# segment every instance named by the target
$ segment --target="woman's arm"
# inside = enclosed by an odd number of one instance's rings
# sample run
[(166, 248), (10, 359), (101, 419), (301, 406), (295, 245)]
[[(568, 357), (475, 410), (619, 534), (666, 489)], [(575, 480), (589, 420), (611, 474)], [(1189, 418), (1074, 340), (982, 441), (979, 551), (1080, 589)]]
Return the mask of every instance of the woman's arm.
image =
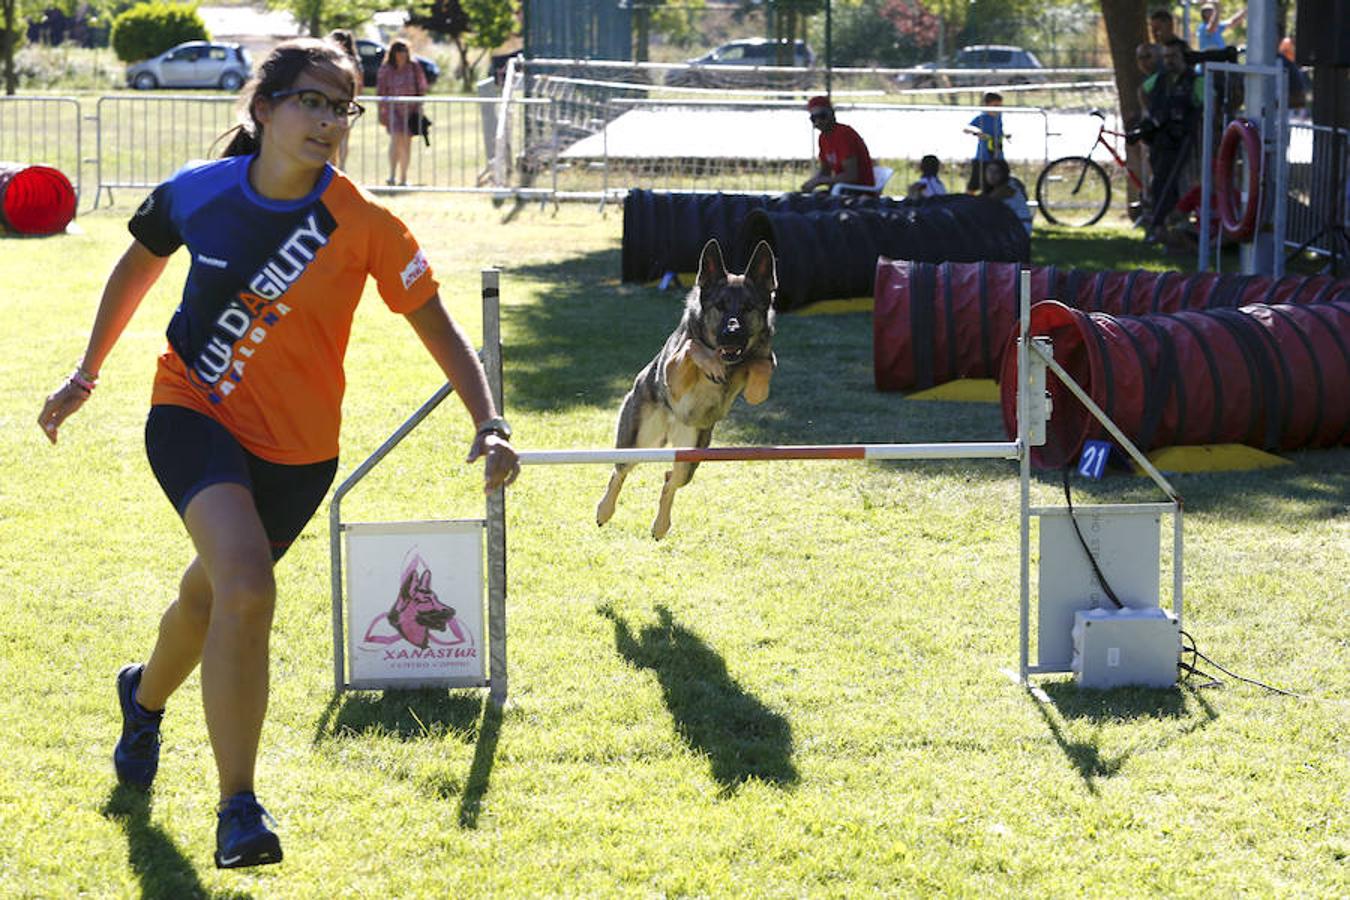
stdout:
[[(460, 397), (477, 427), (498, 415), (487, 382), (486, 374), (471, 343), (460, 327), (448, 315), (437, 294), (422, 306), (405, 316)], [(514, 450), (508, 440), (496, 433), (479, 431), (475, 437), (466, 461), (473, 462), (486, 451), (485, 474), (485, 492), (513, 483), (519, 472), (519, 464)]]
[(69, 379), (46, 399), (38, 423), (50, 441), (56, 443), (58, 430), (63, 421), (80, 408), (90, 395), (90, 390), (82, 386), (79, 381), (90, 384), (96, 381), (103, 363), (146, 294), (163, 272), (169, 258), (157, 256), (138, 241), (133, 241), (115, 266), (106, 283), (86, 350), (74, 376), (80, 380)]

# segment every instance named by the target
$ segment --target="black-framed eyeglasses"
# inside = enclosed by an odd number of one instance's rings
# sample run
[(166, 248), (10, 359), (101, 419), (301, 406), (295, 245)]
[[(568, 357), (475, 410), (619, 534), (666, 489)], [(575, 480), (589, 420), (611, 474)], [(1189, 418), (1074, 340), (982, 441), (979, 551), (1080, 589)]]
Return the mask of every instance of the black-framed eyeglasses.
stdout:
[(313, 115), (318, 115), (325, 107), (338, 119), (349, 125), (357, 120), (365, 112), (364, 107), (352, 100), (333, 100), (322, 92), (314, 89), (291, 89), (272, 93), (270, 97), (274, 100), (281, 100), (294, 95), (303, 109)]

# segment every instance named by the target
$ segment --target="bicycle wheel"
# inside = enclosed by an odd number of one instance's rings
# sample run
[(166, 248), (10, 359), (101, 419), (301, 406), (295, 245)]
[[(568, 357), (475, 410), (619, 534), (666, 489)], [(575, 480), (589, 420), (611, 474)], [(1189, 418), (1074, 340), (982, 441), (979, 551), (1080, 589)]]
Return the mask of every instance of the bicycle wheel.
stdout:
[(1071, 227), (1082, 227), (1094, 224), (1101, 219), (1110, 205), (1111, 193), (1110, 180), (1102, 166), (1087, 157), (1073, 156), (1056, 159), (1049, 163), (1039, 175), (1036, 186), (1036, 197), (1040, 211), (1050, 223)]

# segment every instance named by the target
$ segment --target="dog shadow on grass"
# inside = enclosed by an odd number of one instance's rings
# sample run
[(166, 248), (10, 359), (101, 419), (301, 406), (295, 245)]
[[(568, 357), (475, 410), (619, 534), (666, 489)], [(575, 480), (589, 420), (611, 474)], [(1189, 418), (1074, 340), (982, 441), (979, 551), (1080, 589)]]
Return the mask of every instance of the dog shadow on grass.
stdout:
[[(1044, 685), (1044, 691), (1051, 702), (1035, 702), (1035, 707), (1045, 721), (1052, 737), (1092, 794), (1098, 794), (1098, 781), (1116, 776), (1138, 749), (1138, 741), (1123, 741), (1119, 749), (1112, 750), (1104, 746), (1111, 738), (1102, 732), (1105, 726), (1125, 722), (1153, 729), (1146, 743), (1148, 751), (1156, 751), (1167, 744), (1207, 726), (1218, 717), (1217, 712), (1195, 686), (1187, 685), (1170, 689), (1120, 688), (1105, 690), (1081, 690), (1071, 681), (1066, 680)], [(1160, 738), (1157, 734), (1159, 730), (1166, 731)]]
[(211, 893), (201, 882), (192, 863), (162, 829), (150, 820), (151, 795), (145, 791), (119, 784), (111, 792), (102, 812), (106, 818), (119, 824), (125, 832), (128, 844), (128, 857), (132, 868), (139, 880), (142, 898), (232, 898), (250, 898), (252, 894), (236, 891)]
[(598, 611), (614, 624), (616, 649), (632, 666), (653, 671), (661, 685), (663, 700), (673, 717), (677, 733), (694, 750), (707, 758), (722, 796), (732, 796), (740, 786), (751, 779), (784, 786), (796, 783), (800, 778), (792, 760), (793, 741), (790, 723), (740, 686), (728, 673), (724, 660), (695, 634), (675, 621), (668, 608), (657, 606), (658, 624), (644, 626), (635, 636), (630, 625), (607, 605)]
[(445, 799), (459, 795), (458, 823), (462, 829), (476, 828), (493, 767), (502, 724), (502, 710), (483, 696), (427, 689), (423, 690), (390, 690), (379, 694), (349, 693), (335, 695), (322, 713), (316, 727), (314, 745), (368, 732), (390, 735), (402, 741), (437, 740), (447, 737), (476, 745), (468, 775), (462, 780), (447, 774), (435, 777), (433, 788)]

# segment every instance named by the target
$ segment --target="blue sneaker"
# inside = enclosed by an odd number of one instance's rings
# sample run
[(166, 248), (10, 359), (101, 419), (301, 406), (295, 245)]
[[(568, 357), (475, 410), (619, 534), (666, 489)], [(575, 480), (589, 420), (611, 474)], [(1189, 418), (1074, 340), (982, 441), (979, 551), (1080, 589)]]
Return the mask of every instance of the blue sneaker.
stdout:
[(279, 837), (268, 828), (263, 820), (275, 827), (276, 823), (257, 801), (252, 792), (240, 792), (230, 797), (218, 810), (216, 868), (238, 868), (279, 863), (283, 857)]
[(144, 668), (143, 664), (129, 664), (120, 670), (117, 677), (117, 689), (123, 721), (122, 735), (114, 751), (114, 763), (119, 782), (143, 789), (150, 788), (157, 771), (160, 747), (160, 727), (164, 711), (148, 712), (136, 702), (135, 697)]

